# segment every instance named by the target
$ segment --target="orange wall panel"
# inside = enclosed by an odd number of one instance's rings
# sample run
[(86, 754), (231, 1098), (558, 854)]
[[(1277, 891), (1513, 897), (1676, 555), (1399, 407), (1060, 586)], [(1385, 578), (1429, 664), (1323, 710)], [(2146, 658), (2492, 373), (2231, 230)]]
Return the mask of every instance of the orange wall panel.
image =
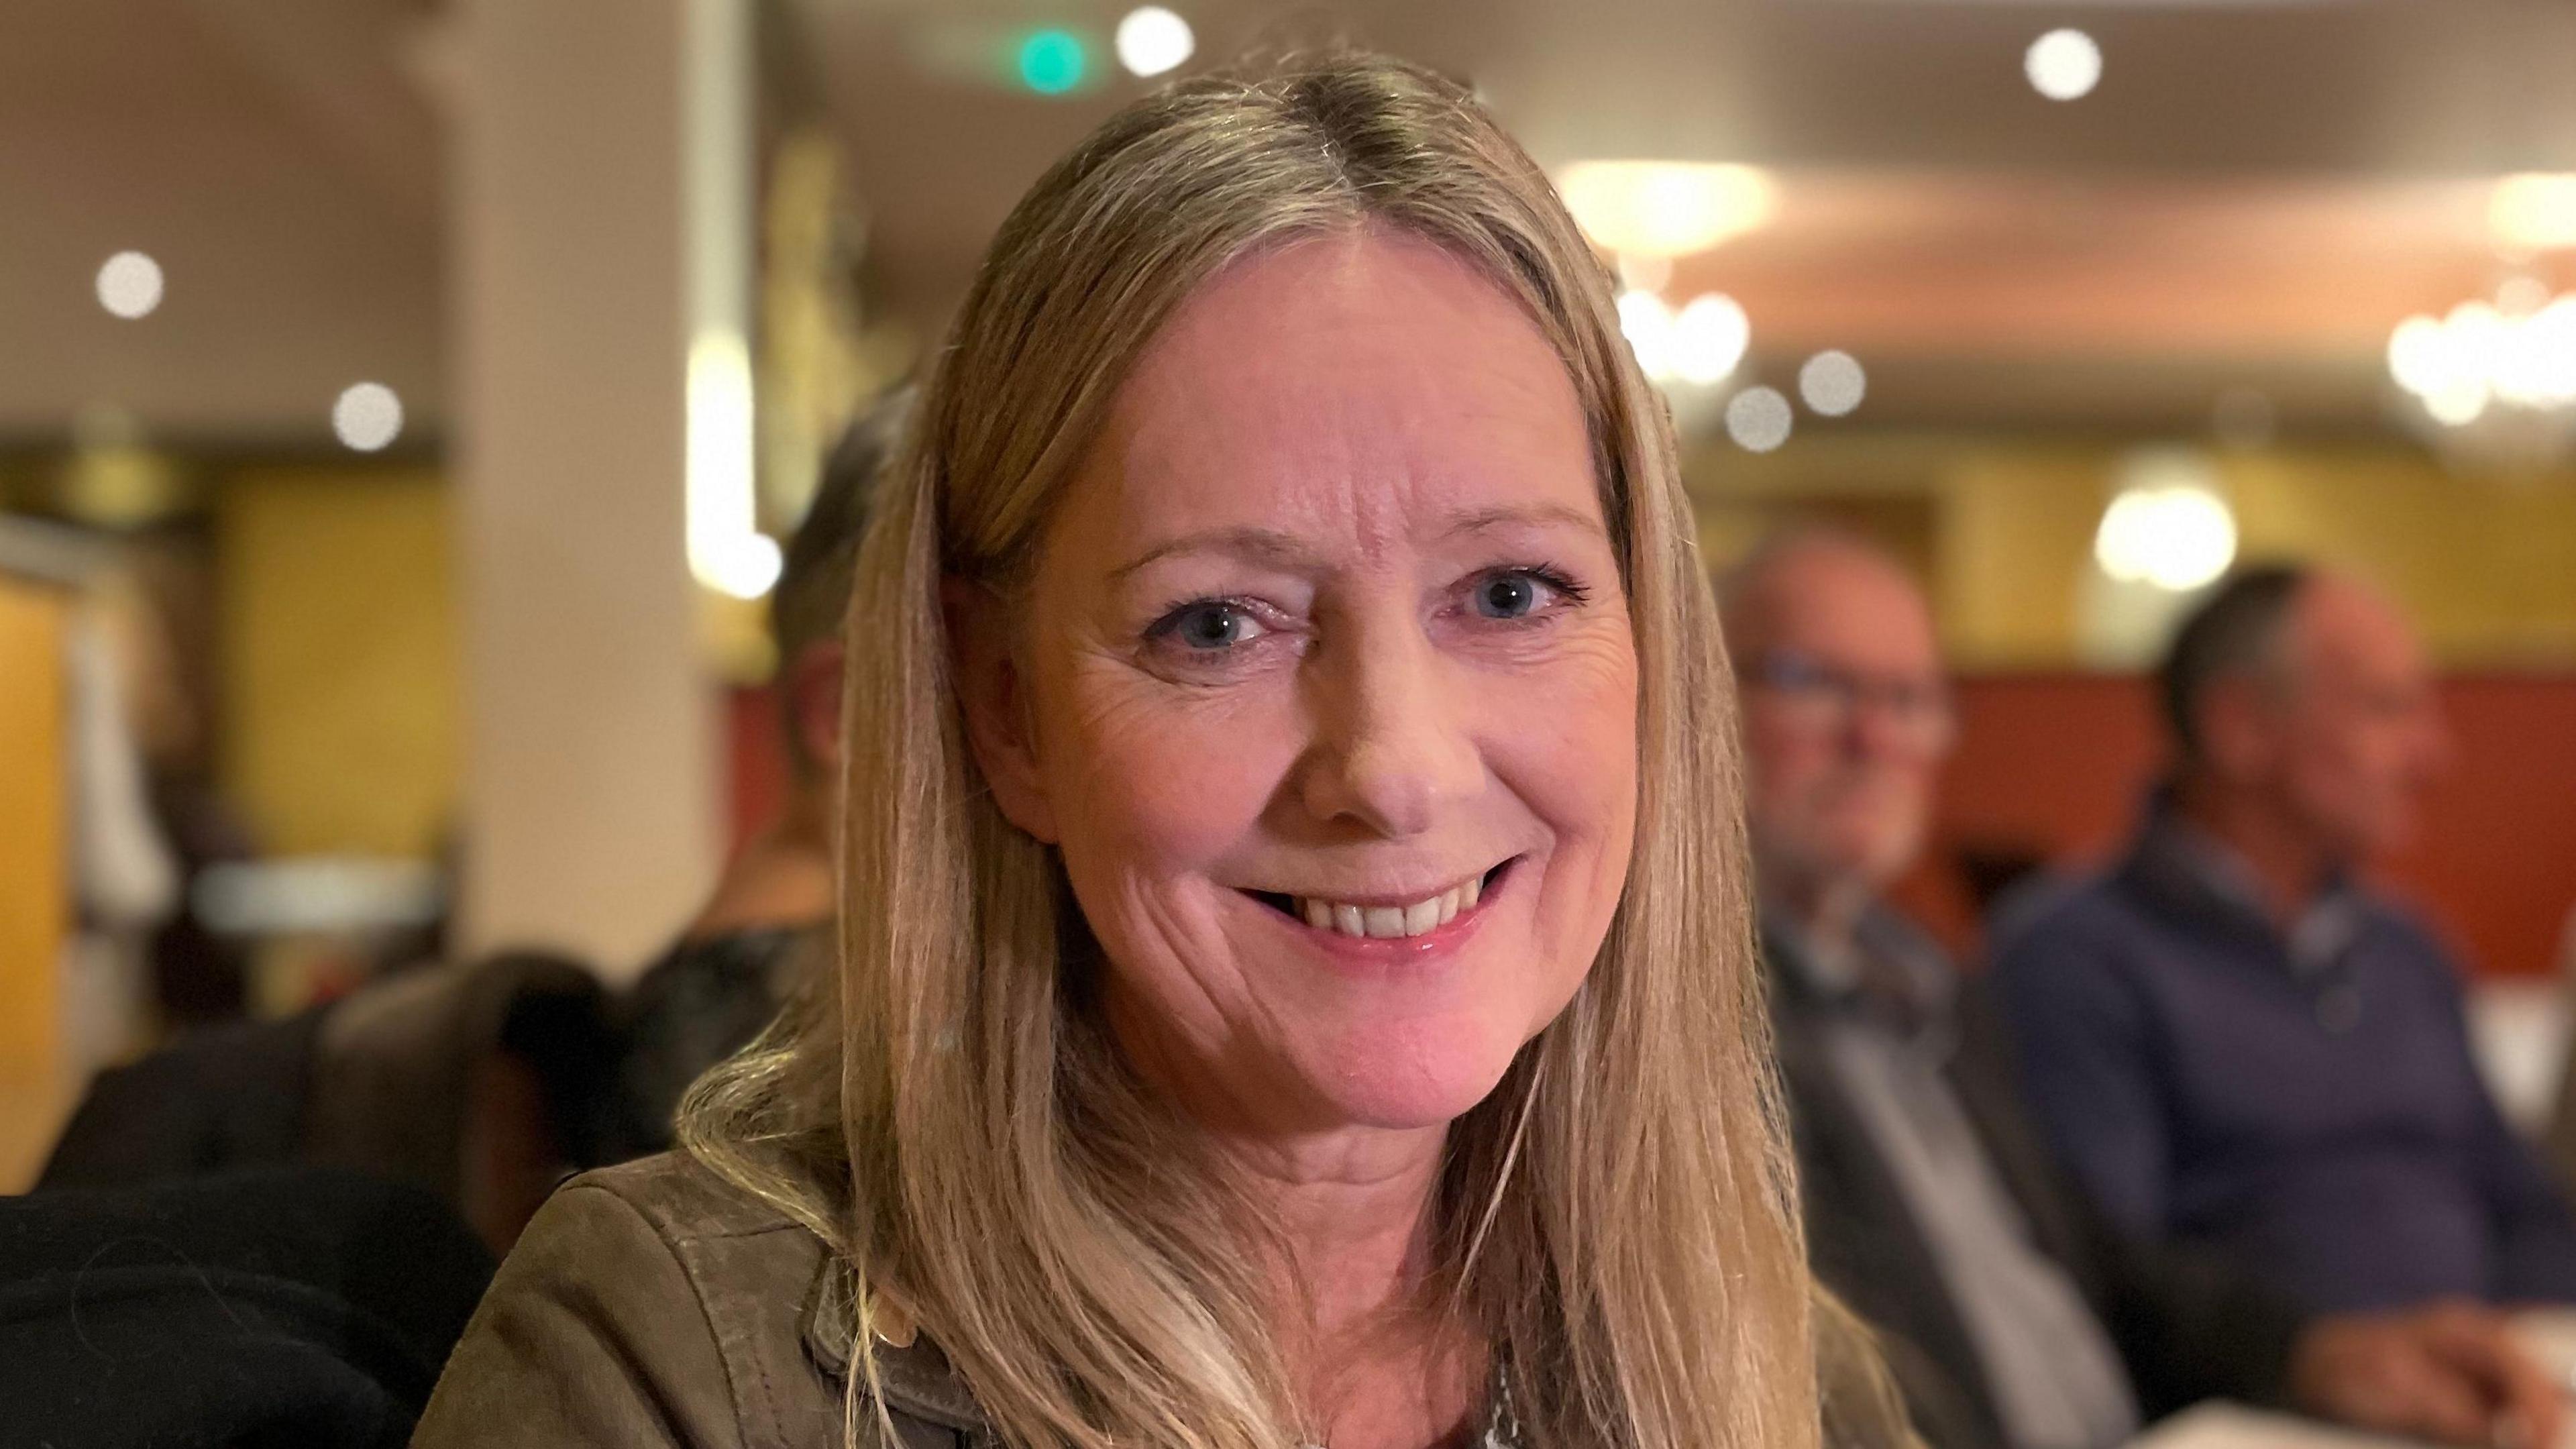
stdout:
[(68, 611), (66, 598), (52, 590), (0, 577), (0, 1194), (22, 1191), (32, 1180), (69, 1103), (61, 1039), (60, 970), (68, 912), (64, 735), (65, 689), (62, 634)]
[[(2525, 975), (2550, 971), (2576, 891), (2576, 675), (2462, 675), (2444, 681), (2441, 692), (2457, 748), (2452, 770), (2428, 795), (2419, 841), (2402, 856), (2379, 864), (2376, 874), (2389, 888), (2424, 911), (2482, 974)], [(2031, 852), (2069, 869), (2106, 858), (2125, 839), (2163, 754), (2149, 690), (2140, 679), (2068, 673), (1976, 675), (1959, 681), (1962, 741), (1947, 770), (1927, 861), (1897, 891), (1897, 899), (1963, 952), (1976, 944), (1975, 909), (1961, 862), (1963, 852)]]

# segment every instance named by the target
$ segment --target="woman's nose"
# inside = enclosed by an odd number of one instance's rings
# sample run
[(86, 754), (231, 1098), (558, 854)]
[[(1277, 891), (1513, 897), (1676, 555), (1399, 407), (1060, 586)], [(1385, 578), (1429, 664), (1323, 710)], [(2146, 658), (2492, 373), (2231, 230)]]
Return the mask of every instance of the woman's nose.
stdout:
[(1317, 735), (1301, 787), (1305, 805), (1320, 820), (1354, 819), (1384, 838), (1401, 838), (1428, 832), (1448, 805), (1472, 796), (1483, 781), (1483, 762), (1473, 738), (1475, 704), (1464, 684), (1414, 623), (1385, 627), (1346, 637), (1342, 649), (1321, 651), (1314, 661)]

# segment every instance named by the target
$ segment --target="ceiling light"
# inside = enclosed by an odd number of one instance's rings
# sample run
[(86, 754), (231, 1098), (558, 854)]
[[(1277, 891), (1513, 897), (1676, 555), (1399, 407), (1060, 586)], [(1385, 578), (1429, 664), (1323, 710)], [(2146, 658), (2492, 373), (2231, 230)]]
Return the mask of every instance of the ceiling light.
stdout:
[(2204, 487), (2181, 484), (2129, 487), (2110, 503), (2097, 529), (2094, 558), (2104, 574), (2117, 581), (2148, 584), (2172, 592), (2186, 592), (2216, 581), (2234, 560), (2238, 536), (2232, 513), (2223, 499)]
[(2576, 406), (2576, 292), (2549, 299), (2546, 288), (2532, 279), (2517, 277), (2498, 290), (2501, 306), (2474, 299), (2461, 303), (2440, 319), (2420, 314), (2406, 318), (2391, 332), (2386, 361), (2393, 382), (2422, 403), (2425, 414), (2449, 429), (2463, 428), (2481, 420), (2494, 404), (2535, 417), (2565, 419)]
[(1741, 448), (1758, 453), (1774, 451), (1785, 443), (1793, 430), (1793, 414), (1787, 398), (1775, 389), (1758, 386), (1744, 390), (1729, 401), (1725, 417), (1728, 434)]
[(1684, 306), (1674, 319), (1670, 334), (1672, 370), (1686, 382), (1704, 385), (1718, 383), (1733, 372), (1749, 348), (1749, 322), (1741, 306), (1725, 294), (1703, 293)]
[(403, 407), (397, 394), (390, 388), (375, 382), (363, 382), (350, 386), (339, 395), (331, 412), (334, 431), (344, 445), (359, 452), (380, 452), (399, 437), (404, 421)]
[(1838, 417), (1847, 415), (1859, 406), (1866, 393), (1866, 375), (1859, 362), (1846, 351), (1830, 350), (1812, 356), (1800, 370), (1799, 393), (1811, 410), (1823, 416)]
[(1674, 316), (1658, 295), (1648, 291), (1631, 290), (1620, 295), (1617, 302), (1621, 331), (1635, 354), (1641, 368), (1650, 380), (1662, 382), (1674, 375), (1673, 340)]
[(1149, 77), (1169, 72), (1187, 61), (1194, 51), (1195, 37), (1186, 19), (1162, 6), (1146, 6), (1130, 11), (1118, 24), (1113, 43), (1121, 64), (1135, 76)]
[(1767, 172), (1745, 165), (1659, 161), (1588, 161), (1567, 168), (1559, 181), (1564, 200), (1586, 234), (1607, 250), (1622, 255), (1669, 258), (1701, 251), (1764, 225), (1776, 209), (1778, 188)]
[(2029, 82), (2040, 94), (2054, 101), (2072, 101), (2093, 92), (2102, 74), (2102, 55), (2096, 42), (2085, 32), (2073, 29), (2057, 29), (2042, 35), (2029, 46), (2024, 61)]
[(139, 319), (155, 311), (164, 297), (165, 281), (161, 267), (152, 257), (142, 252), (129, 250), (117, 253), (103, 264), (96, 277), (96, 294), (102, 306), (113, 315), (129, 320)]
[(2498, 181), (2489, 201), (2489, 230), (2498, 244), (2509, 250), (2529, 253), (2558, 248), (2576, 247), (2576, 174), (2528, 174), (2510, 175)]

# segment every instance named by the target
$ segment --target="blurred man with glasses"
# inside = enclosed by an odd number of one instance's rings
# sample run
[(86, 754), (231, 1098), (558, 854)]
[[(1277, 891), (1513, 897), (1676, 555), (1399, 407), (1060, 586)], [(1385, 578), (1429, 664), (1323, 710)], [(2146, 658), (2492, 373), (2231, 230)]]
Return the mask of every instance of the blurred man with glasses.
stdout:
[(2098, 1449), (2129, 1439), (2142, 1422), (2209, 1396), (2287, 1406), (2377, 1429), (2466, 1443), (2546, 1442), (2558, 1415), (2554, 1391), (2489, 1315), (2466, 1307), (2379, 1317), (2307, 1318), (2227, 1266), (2126, 1238), (2102, 1218), (2043, 1148), (2020, 1106), (1994, 1017), (1935, 944), (1883, 902), (1883, 892), (1923, 851), (1938, 771), (1957, 726), (1926, 603), (1904, 570), (1867, 545), (1834, 533), (1805, 532), (1766, 545), (1724, 582), (1720, 603), (1741, 690), (1748, 815), (1759, 877), (1778, 1049), (1795, 1128), (1812, 1253), (1824, 1282), (1889, 1334), (1889, 1358), (1928, 1439), (1941, 1448)]

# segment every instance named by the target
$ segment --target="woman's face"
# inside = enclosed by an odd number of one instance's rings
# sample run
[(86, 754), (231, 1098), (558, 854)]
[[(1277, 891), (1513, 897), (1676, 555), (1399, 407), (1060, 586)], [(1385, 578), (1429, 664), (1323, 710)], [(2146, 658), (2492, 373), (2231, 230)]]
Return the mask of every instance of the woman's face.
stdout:
[(1293, 244), (1239, 261), (1189, 301), (1145, 352), (1053, 521), (1008, 664), (969, 665), (978, 750), (1007, 813), (1061, 850), (1075, 893), (1108, 958), (1105, 998), (1121, 1045), (1147, 1074), (1222, 1131), (1298, 1134), (1358, 1125), (1412, 1129), (1448, 1122), (1478, 1101), (1578, 988), (1606, 932), (1628, 867), (1635, 813), (1637, 674), (1628, 615), (1572, 381), (1539, 330), (1505, 294), (1440, 248), (1401, 235), (1372, 231)]

